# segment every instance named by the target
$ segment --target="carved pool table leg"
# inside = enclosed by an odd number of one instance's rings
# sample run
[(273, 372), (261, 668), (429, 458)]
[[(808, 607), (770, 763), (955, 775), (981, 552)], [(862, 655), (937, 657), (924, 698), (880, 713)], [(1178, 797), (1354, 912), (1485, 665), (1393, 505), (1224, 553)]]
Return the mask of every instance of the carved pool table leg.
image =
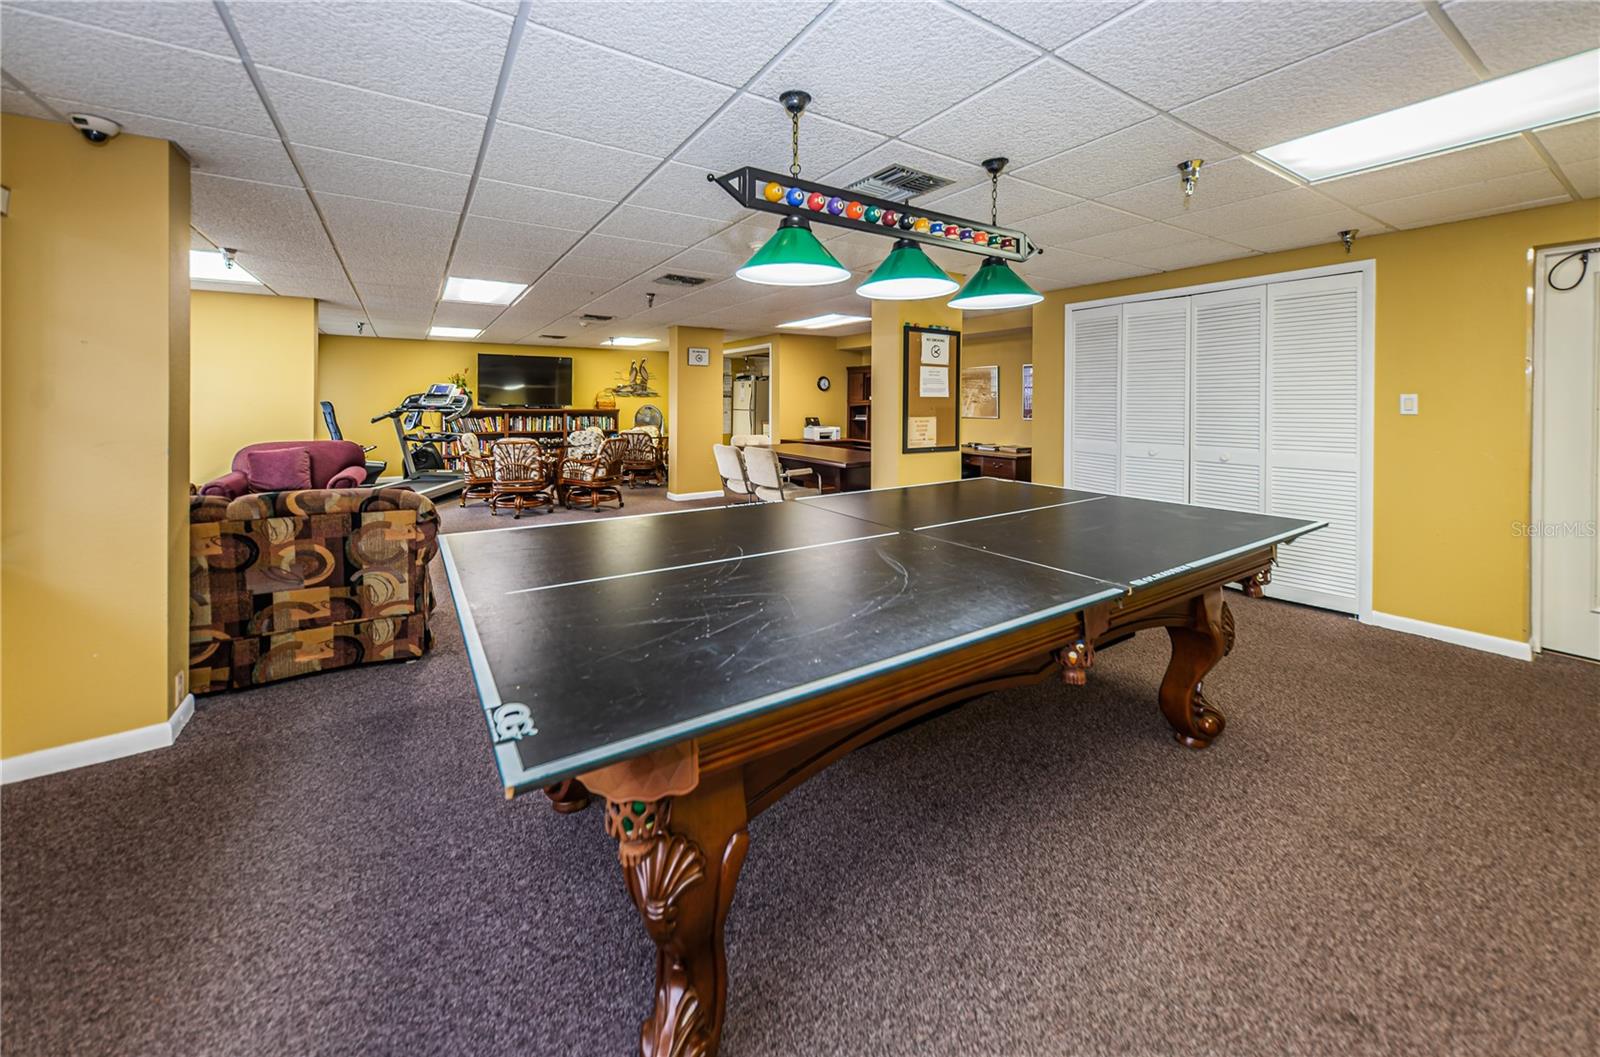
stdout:
[(544, 792), (550, 800), (553, 810), (562, 814), (578, 812), (587, 808), (590, 802), (589, 790), (576, 777), (544, 787)]
[(1271, 582), (1271, 568), (1266, 568), (1238, 582), (1243, 592), (1247, 597), (1256, 598), (1262, 597), (1264, 586)]
[(652, 1013), (640, 1026), (641, 1057), (714, 1057), (719, 1045), (727, 991), (724, 925), (748, 845), (745, 793), (738, 775), (705, 777), (698, 788), (685, 795), (653, 801), (607, 801), (606, 831), (619, 840), (619, 853), (626, 886), (657, 949), (656, 982)]
[(1191, 748), (1202, 749), (1221, 733), (1225, 724), (1224, 717), (1204, 697), (1200, 686), (1204, 677), (1232, 646), (1232, 615), (1223, 602), (1220, 588), (1205, 593), (1191, 602), (1189, 624), (1167, 628), (1172, 644), (1172, 657), (1160, 687), (1159, 698), (1161, 710), (1172, 727), (1179, 742)]

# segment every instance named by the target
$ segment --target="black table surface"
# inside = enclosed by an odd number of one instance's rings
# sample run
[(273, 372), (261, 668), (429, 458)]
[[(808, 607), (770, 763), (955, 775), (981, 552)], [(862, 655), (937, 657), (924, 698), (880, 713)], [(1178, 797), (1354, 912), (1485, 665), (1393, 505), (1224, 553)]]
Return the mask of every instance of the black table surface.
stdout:
[(1144, 582), (1309, 531), (1317, 523), (1109, 497), (1047, 486), (977, 479), (928, 486), (839, 494), (801, 501), (445, 535), (440, 545), (505, 788), (525, 791), (1046, 619), (1124, 595)]

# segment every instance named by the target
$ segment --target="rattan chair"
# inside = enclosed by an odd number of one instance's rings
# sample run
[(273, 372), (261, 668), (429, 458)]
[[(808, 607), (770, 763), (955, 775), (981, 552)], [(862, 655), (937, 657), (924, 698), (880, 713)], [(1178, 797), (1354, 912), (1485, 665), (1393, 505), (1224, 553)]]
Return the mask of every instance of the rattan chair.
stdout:
[(492, 453), (496, 441), (483, 441), (474, 433), (462, 433), (459, 438), (457, 454), (452, 457), (463, 476), (463, 488), (460, 494), (460, 505), (464, 507), (469, 499), (477, 498), (488, 499), (492, 496), (494, 483), (494, 465)]
[(636, 428), (619, 434), (626, 442), (622, 465), (622, 476), (632, 488), (640, 477), (646, 478), (653, 484), (661, 484), (664, 480), (664, 472), (659, 453), (659, 442), (650, 429)]
[(489, 499), (491, 515), (497, 515), (499, 509), (506, 506), (514, 507), (514, 518), (519, 518), (524, 509), (552, 505), (553, 501), (549, 493), (551, 482), (551, 461), (540, 444), (532, 438), (507, 438), (496, 442), (492, 450), (493, 477)]
[(591, 509), (597, 509), (600, 501), (614, 497), (620, 509), (624, 504), (621, 491), (623, 459), (628, 443), (622, 436), (606, 438), (592, 458), (567, 457), (562, 460), (557, 481), (558, 487), (564, 491), (564, 503), (569, 509), (576, 503), (587, 503)]

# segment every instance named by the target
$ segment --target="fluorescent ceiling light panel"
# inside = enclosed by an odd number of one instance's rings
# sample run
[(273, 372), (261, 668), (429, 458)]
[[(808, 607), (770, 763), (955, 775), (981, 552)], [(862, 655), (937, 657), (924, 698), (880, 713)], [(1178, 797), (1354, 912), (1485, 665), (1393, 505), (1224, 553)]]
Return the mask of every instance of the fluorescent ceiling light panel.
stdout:
[(262, 285), (260, 281), (236, 262), (230, 266), (219, 251), (199, 250), (190, 250), (190, 271), (192, 280), (245, 284)]
[(870, 317), (832, 313), (778, 324), (779, 328), (814, 329), (823, 329), (857, 323), (870, 322)]
[(1257, 154), (1313, 182), (1439, 153), (1600, 112), (1600, 49), (1596, 49), (1260, 150)]
[(527, 284), (522, 284), (492, 280), (474, 279), (450, 276), (445, 284), (442, 300), (477, 304), (510, 305), (527, 289)]
[(607, 346), (626, 347), (642, 346), (655, 343), (658, 339), (643, 337), (635, 337), (619, 336), (603, 340), (600, 344)]
[(439, 326), (430, 327), (429, 336), (437, 338), (457, 338), (468, 339), (477, 337), (482, 331), (478, 328)]

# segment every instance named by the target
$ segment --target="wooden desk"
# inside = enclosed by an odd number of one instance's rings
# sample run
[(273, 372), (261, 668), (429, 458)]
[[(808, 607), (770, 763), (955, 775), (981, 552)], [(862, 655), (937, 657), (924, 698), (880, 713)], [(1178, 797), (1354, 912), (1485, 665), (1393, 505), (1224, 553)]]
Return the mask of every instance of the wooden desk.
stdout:
[(793, 467), (810, 467), (815, 473), (822, 492), (858, 491), (871, 488), (871, 453), (837, 445), (802, 443), (781, 443), (773, 446), (773, 450), (783, 465)]
[(964, 445), (961, 450), (963, 478), (972, 477), (988, 477), (1027, 482), (1031, 481), (1031, 452), (1011, 452), (976, 450)]

